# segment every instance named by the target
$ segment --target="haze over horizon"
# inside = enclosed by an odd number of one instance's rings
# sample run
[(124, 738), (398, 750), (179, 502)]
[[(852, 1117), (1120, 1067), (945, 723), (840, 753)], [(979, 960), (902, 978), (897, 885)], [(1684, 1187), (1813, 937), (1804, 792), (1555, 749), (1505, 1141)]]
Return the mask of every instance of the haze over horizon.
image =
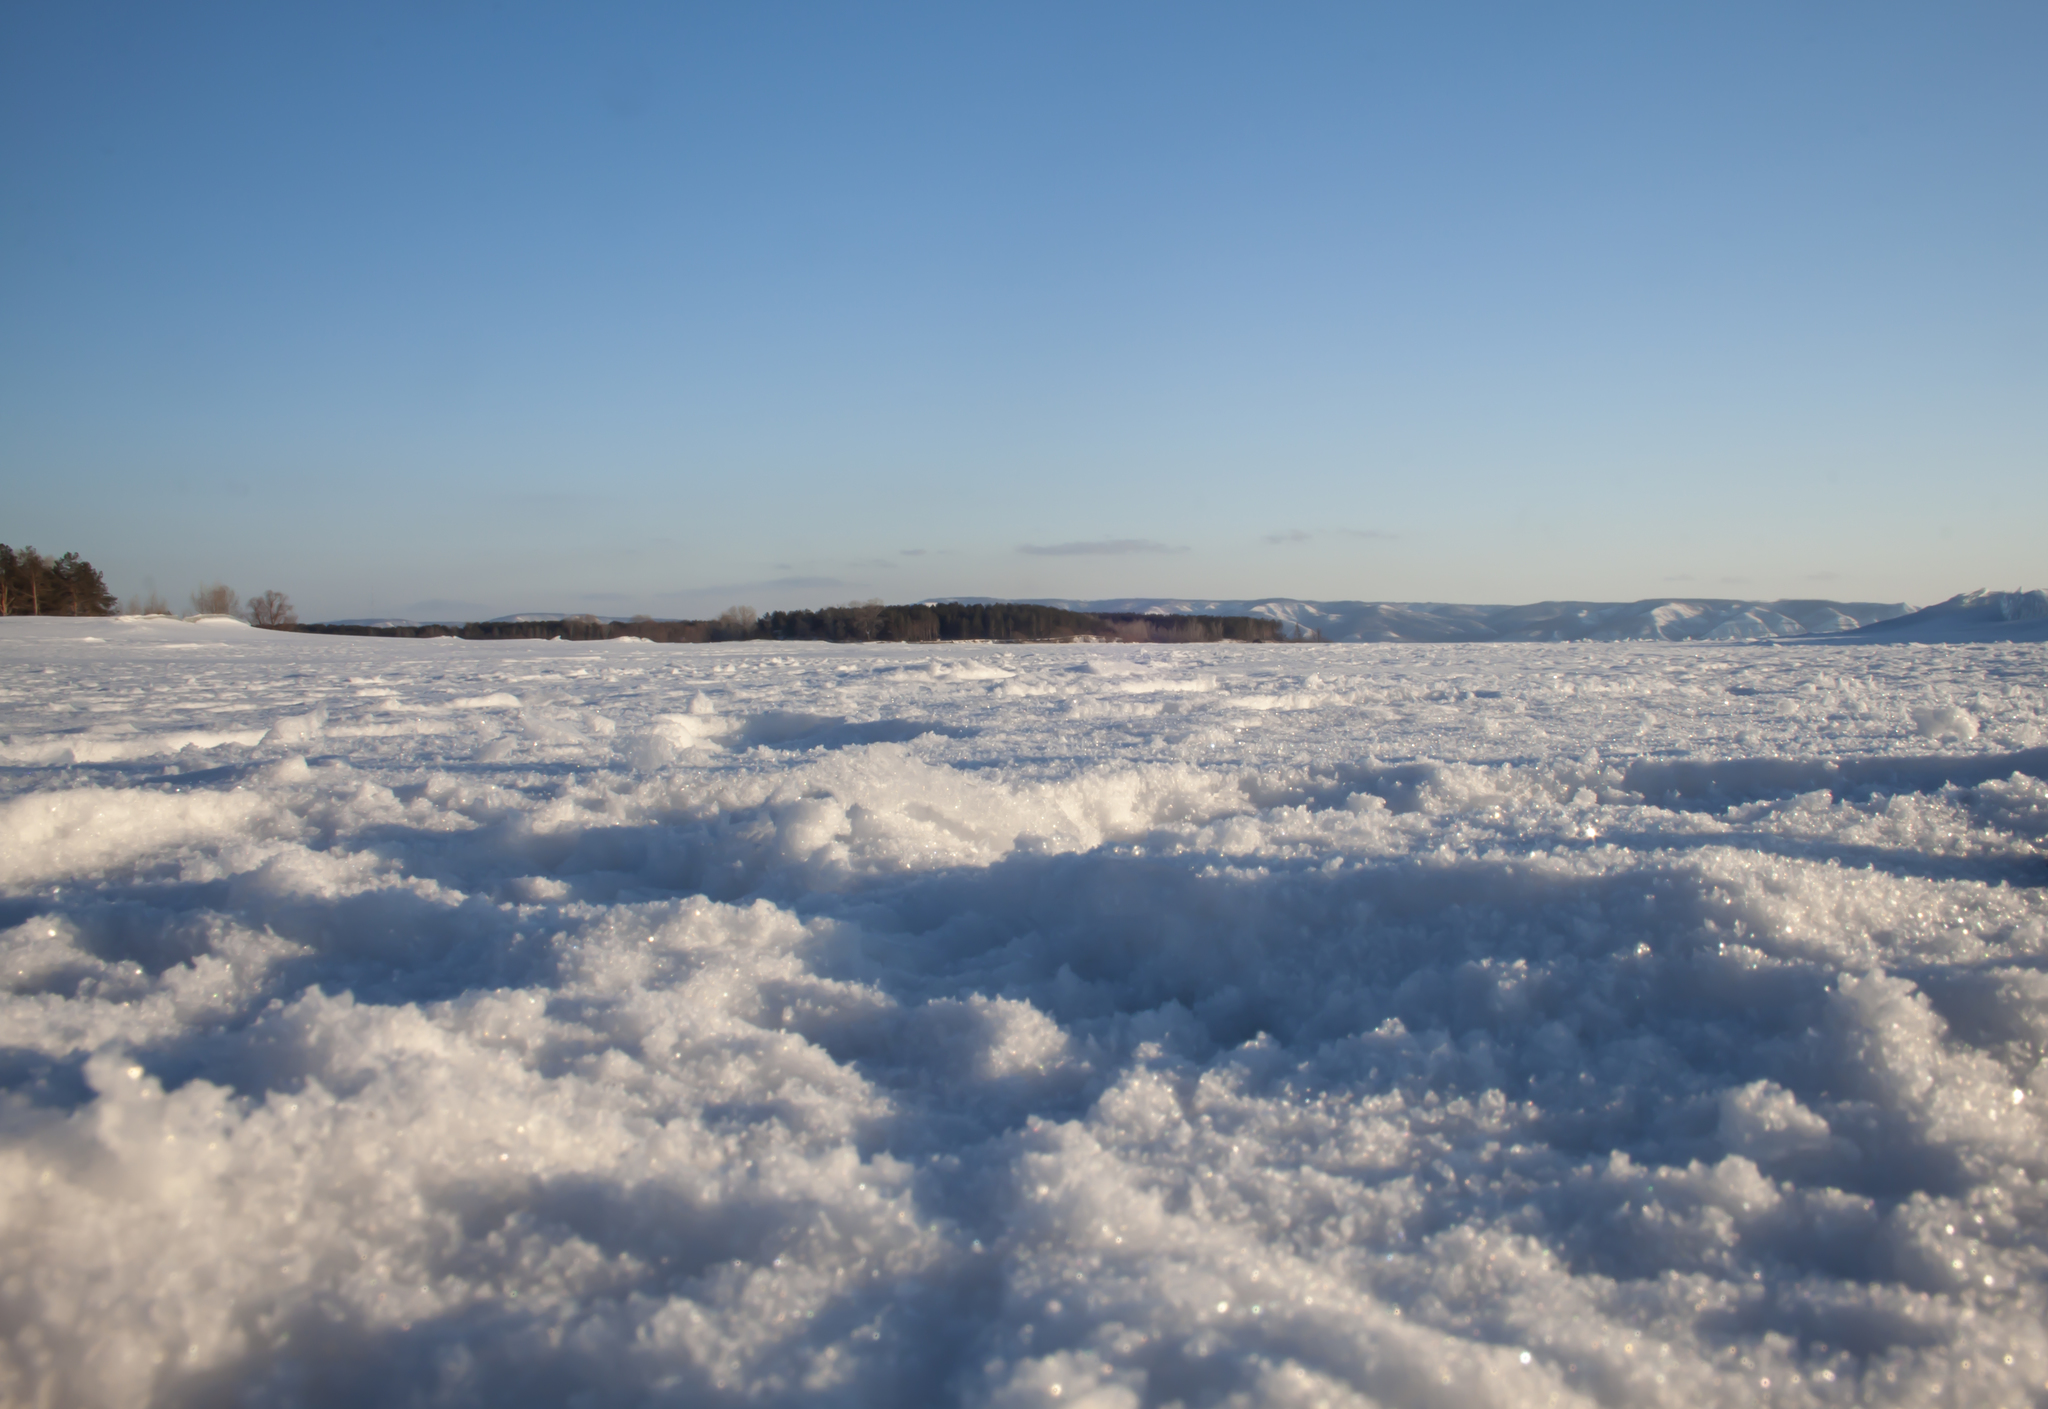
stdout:
[(124, 596), (152, 584), (175, 603), (203, 579), (290, 592), (305, 617), (474, 617), (538, 608), (690, 616), (865, 598), (1122, 596), (1499, 603), (1690, 596), (1933, 602), (1967, 589), (2043, 586), (2038, 524), (2048, 521), (2048, 275), (2044, 270), (2047, 13), (2023, 5), (1666, 11), (1466, 6), (1412, 13), (1142, 6), (834, 11), (365, 5), (334, 13), (92, 4), (0, 13), (0, 468), (10, 488), (0, 538), (90, 557)]

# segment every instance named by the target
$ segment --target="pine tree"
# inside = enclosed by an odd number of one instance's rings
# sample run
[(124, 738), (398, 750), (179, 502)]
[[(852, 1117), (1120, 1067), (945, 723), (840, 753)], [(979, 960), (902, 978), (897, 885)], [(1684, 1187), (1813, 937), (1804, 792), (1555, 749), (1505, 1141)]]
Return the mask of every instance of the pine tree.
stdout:
[(23, 594), (26, 598), (31, 616), (41, 614), (41, 601), (48, 572), (47, 560), (31, 545), (22, 548), (19, 560)]
[(53, 583), (53, 605), (61, 602), (69, 615), (107, 615), (116, 607), (116, 600), (107, 588), (102, 575), (93, 565), (79, 557), (76, 552), (66, 552), (51, 565), (50, 572)]

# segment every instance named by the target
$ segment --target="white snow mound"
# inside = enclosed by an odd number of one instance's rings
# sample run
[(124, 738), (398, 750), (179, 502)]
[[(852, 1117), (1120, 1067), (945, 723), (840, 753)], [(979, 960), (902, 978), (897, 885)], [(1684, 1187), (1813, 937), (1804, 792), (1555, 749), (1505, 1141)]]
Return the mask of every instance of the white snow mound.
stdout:
[(2048, 645), (1568, 644), (931, 648), (388, 640), (232, 630), (208, 621), (3, 619), (0, 652), (0, 1403), (102, 1406), (230, 1404), (1384, 1406), (2037, 1404), (2048, 1381)]

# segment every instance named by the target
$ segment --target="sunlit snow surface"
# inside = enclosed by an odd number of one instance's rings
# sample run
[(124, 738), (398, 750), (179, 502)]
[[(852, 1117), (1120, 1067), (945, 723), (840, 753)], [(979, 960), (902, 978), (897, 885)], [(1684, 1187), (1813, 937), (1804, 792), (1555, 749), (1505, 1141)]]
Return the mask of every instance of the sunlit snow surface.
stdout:
[(0, 947), (0, 1402), (11, 1404), (1090, 1405), (2040, 1404), (2048, 1390), (2048, 861), (2048, 646), (790, 647), (307, 639), (214, 623), (0, 622)]

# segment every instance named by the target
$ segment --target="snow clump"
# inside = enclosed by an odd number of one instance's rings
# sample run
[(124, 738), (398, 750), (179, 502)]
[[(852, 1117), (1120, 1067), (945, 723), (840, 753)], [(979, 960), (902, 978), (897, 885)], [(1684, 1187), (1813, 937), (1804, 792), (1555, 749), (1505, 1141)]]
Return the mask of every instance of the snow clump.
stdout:
[(2048, 747), (2048, 647), (1660, 644), (949, 648), (369, 640), (227, 630), (213, 622), (0, 622), (0, 1316), (0, 1402), (89, 1406), (328, 1403), (1010, 1405), (2036, 1404), (2048, 1389)]

